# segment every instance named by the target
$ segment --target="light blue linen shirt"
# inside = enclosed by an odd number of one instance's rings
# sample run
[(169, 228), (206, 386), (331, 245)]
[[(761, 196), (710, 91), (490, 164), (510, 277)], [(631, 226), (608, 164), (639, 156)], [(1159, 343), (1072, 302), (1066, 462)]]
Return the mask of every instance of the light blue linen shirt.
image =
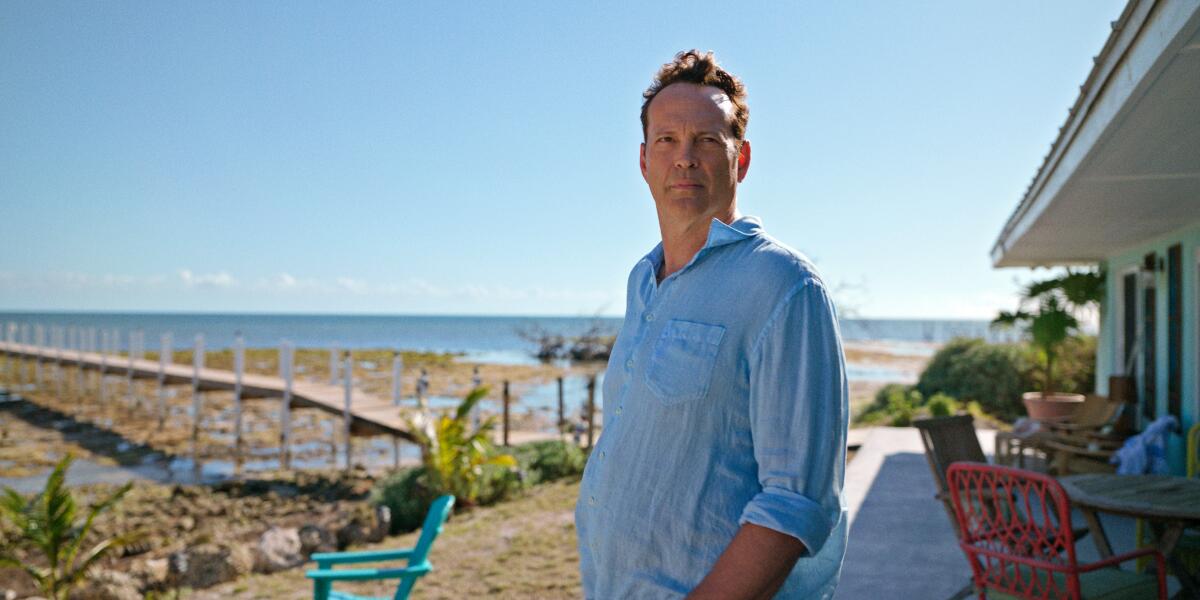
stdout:
[(575, 512), (584, 591), (587, 598), (680, 598), (700, 583), (743, 523), (753, 523), (797, 538), (807, 548), (776, 597), (781, 598), (828, 598), (834, 593), (844, 555), (848, 526), (842, 497), (848, 405), (843, 353), (833, 303), (808, 259), (765, 234), (758, 219), (745, 216), (728, 225), (714, 219), (705, 245), (683, 269), (656, 283), (656, 273), (663, 259), (661, 244), (639, 261), (630, 274), (624, 323), (611, 354), (604, 381), (604, 429), (586, 467)]

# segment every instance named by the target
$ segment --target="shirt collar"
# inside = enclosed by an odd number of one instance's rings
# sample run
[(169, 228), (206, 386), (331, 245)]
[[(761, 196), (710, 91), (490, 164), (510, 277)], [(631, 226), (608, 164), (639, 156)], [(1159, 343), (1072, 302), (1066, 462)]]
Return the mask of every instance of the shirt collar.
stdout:
[[(705, 244), (685, 267), (685, 269), (697, 260), (701, 256), (711, 249), (741, 241), (758, 235), (762, 230), (762, 224), (760, 218), (753, 216), (741, 216), (728, 225), (715, 218), (711, 221), (709, 233)], [(662, 263), (663, 257), (662, 243), (660, 241), (643, 260), (648, 261), (651, 268), (656, 269)]]
[(753, 216), (741, 216), (728, 225), (714, 218), (710, 226), (709, 234), (703, 249), (709, 249), (740, 241), (757, 235), (762, 229), (761, 220)]

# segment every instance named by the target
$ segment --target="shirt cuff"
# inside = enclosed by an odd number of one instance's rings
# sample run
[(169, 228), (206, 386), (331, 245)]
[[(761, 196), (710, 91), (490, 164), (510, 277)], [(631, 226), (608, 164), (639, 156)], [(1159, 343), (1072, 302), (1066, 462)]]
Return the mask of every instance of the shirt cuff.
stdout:
[(781, 488), (764, 488), (746, 506), (739, 520), (739, 525), (750, 523), (771, 529), (796, 538), (804, 544), (807, 556), (815, 555), (823, 545), (830, 534), (833, 526), (820, 505), (807, 497)]

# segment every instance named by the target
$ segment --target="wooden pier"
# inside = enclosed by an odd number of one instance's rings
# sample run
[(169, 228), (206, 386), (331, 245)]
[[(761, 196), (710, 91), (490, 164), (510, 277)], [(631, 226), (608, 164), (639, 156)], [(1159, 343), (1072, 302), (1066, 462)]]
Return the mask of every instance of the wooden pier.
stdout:
[[(99, 372), (105, 375), (125, 376), (135, 379), (160, 381), (162, 385), (187, 385), (200, 392), (223, 391), (234, 392), (238, 385), (238, 372), (171, 363), (92, 352), (85, 352), (6, 342), (0, 342), (0, 351), (11, 357)], [(391, 399), (380, 398), (358, 390), (351, 390), (348, 414), (353, 435), (392, 435), (412, 441), (407, 421), (415, 412), (414, 408), (395, 405)], [(334, 415), (346, 417), (347, 386), (307, 381), (296, 381), (291, 384), (291, 408), (315, 408)], [(264, 375), (242, 373), (240, 386), (242, 399), (269, 398), (283, 398), (288, 387), (284, 378)]]

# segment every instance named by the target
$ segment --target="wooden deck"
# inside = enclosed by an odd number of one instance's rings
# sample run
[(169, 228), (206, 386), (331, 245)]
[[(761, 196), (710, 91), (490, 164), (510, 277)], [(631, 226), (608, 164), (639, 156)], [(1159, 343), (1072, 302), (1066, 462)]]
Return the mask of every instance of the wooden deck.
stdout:
[[(136, 359), (132, 361), (126, 356), (64, 350), (60, 353), (57, 349), (0, 341), (0, 351), (13, 357), (59, 364), (120, 376), (156, 380), (162, 375), (163, 385), (192, 385), (197, 382), (199, 391), (235, 391), (236, 375), (233, 371), (208, 368), (196, 370), (192, 366), (168, 362), (163, 368), (157, 360)], [(352, 389), (350, 411), (352, 435), (392, 435), (412, 441), (405, 415), (415, 412), (413, 408), (394, 405), (390, 399), (374, 396), (357, 389)], [(314, 408), (343, 417), (345, 413), (345, 391), (342, 385), (303, 381), (293, 381), (291, 408)], [(285, 390), (285, 380), (279, 377), (254, 374), (242, 374), (242, 399), (283, 398)]]

